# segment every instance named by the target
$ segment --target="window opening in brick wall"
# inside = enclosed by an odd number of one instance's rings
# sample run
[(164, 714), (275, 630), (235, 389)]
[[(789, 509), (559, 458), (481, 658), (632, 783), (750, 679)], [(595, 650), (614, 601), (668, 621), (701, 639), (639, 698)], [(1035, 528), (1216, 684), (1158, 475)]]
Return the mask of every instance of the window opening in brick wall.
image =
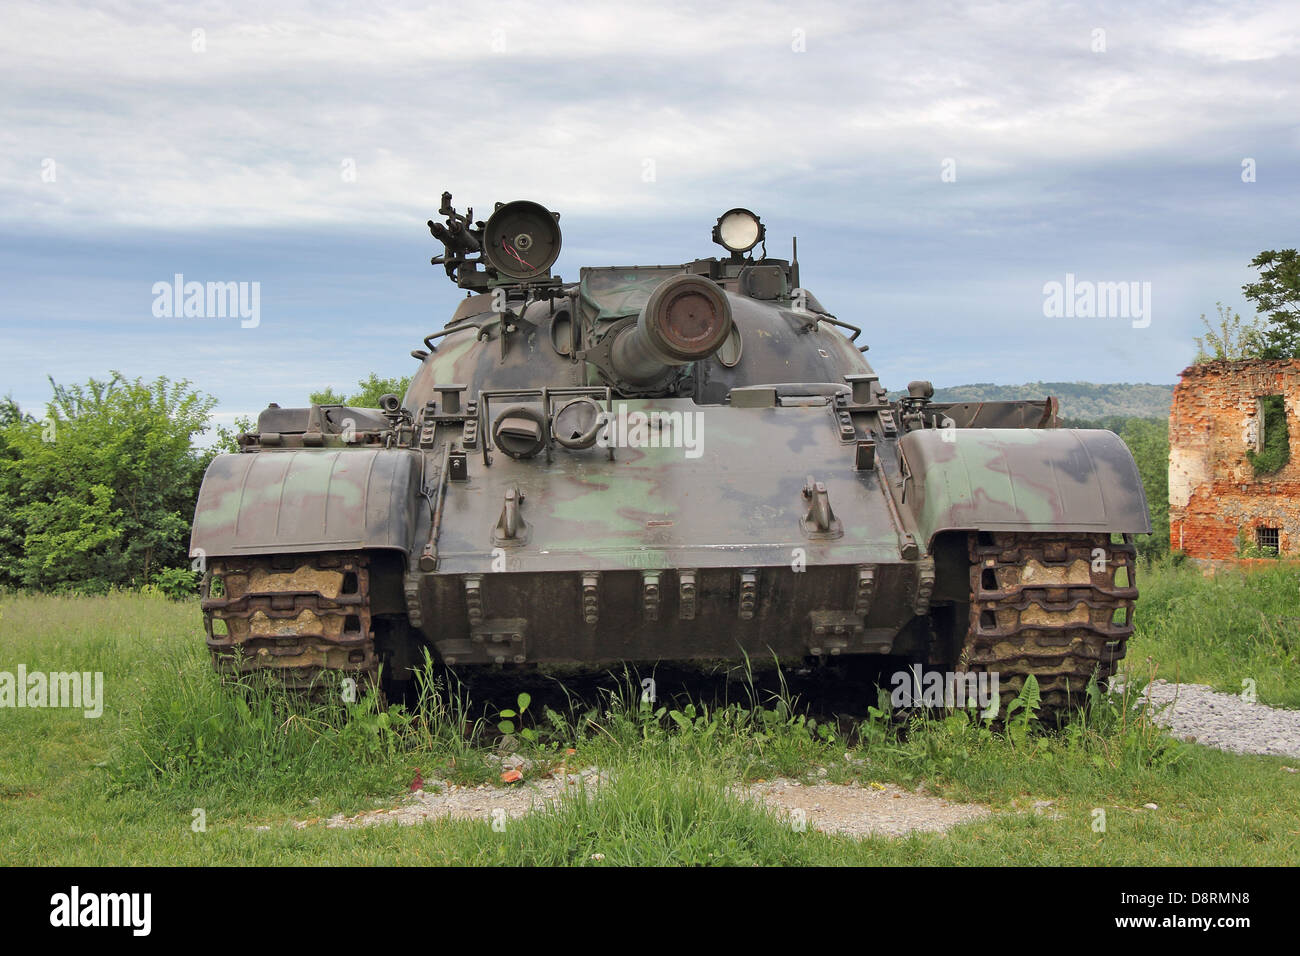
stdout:
[(1262, 551), (1274, 554), (1279, 552), (1280, 539), (1279, 528), (1275, 527), (1258, 527), (1255, 529), (1256, 543), (1257, 547)]
[(1289, 435), (1285, 401), (1283, 395), (1270, 395), (1257, 398), (1257, 427), (1256, 448), (1247, 450), (1247, 456), (1257, 479), (1274, 474), (1287, 464), (1290, 456)]

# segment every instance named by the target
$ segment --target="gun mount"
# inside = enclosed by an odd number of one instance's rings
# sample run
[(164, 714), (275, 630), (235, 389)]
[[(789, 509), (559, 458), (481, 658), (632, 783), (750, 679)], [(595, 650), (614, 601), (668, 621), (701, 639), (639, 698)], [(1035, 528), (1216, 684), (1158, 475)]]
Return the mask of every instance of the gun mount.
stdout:
[(555, 284), (549, 273), (560, 251), (562, 234), (557, 223), (560, 216), (531, 201), (497, 203), (493, 213), (486, 221), (474, 222), (472, 206), (463, 216), (452, 206), (451, 192), (443, 192), (439, 212), (446, 222), (427, 221), (431, 234), (444, 244), (444, 254), (431, 258), (431, 264), (444, 266), (448, 275), (463, 289), (482, 291), (499, 284), (535, 283), (542, 285)]

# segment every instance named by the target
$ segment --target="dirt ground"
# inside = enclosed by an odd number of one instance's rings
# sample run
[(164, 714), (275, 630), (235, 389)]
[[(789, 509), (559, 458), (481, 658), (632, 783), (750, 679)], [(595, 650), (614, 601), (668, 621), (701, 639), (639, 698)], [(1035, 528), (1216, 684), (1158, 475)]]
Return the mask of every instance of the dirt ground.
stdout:
[[(953, 826), (986, 817), (993, 811), (981, 805), (956, 803), (889, 784), (847, 785), (826, 783), (806, 784), (784, 778), (731, 788), (732, 792), (744, 798), (760, 801), (773, 812), (787, 819), (792, 827), (846, 835), (859, 838), (870, 836), (903, 836), (912, 832), (941, 832)], [(516, 819), (554, 804), (564, 785), (558, 777), (508, 786), (458, 786), (441, 781), (428, 782), (427, 789), (411, 794), (393, 806), (367, 811), (347, 818), (342, 815), (296, 822), (299, 828), (318, 825), (336, 829), (388, 824), (413, 825), (443, 818), (482, 820)], [(567, 787), (597, 788), (605, 776), (593, 767), (567, 776)]]

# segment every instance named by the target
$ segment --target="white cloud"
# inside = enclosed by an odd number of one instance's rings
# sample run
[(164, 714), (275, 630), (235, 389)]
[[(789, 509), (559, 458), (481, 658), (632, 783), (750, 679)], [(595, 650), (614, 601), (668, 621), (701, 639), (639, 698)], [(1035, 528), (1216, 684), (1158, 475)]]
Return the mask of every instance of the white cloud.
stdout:
[[(937, 184), (940, 160), (955, 156), (962, 177), (1000, 177), (1010, 192), (1053, 167), (1146, 153), (1193, 154), (1278, 120), (1279, 97), (1294, 98), (1300, 75), (1292, 62), (1300, 13), (1285, 2), (1248, 9), (1107, 6), (1099, 12), (1043, 3), (985, 4), (962, 9), (940, 4), (862, 10), (840, 4), (594, 5), (454, 4), (359, 13), (347, 6), (305, 6), (269, 19), (259, 8), (32, 5), (9, 8), (0, 42), (0, 80), (7, 91), (0, 116), (0, 221), (62, 227), (101, 223), (179, 228), (420, 221), (432, 214), (443, 187), (466, 203), (533, 195), (564, 211), (627, 209), (648, 217), (715, 203), (720, 184), (791, 181), (815, 196), (825, 175), (869, 172), (891, 192), (908, 183)], [(1107, 29), (1107, 52), (1090, 52), (1091, 30)], [(41, 181), (42, 159), (56, 161), (56, 182)], [(792, 51), (794, 30), (805, 31), (807, 53)], [(344, 160), (355, 161), (355, 183), (341, 176)], [(196, 29), (204, 29), (204, 53), (192, 50)], [(643, 182), (646, 160), (654, 161), (655, 182)]]

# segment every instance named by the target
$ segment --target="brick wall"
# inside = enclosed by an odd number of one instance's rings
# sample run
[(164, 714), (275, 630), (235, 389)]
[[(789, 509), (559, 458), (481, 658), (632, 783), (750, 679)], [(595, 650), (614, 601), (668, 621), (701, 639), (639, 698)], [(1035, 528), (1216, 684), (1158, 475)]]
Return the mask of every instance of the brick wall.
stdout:
[[(1300, 360), (1215, 362), (1192, 366), (1181, 373), (1181, 382), (1175, 389), (1171, 412), (1169, 481), (1171, 546), (1195, 558), (1222, 559), (1236, 556), (1239, 532), (1244, 531), (1246, 544), (1254, 544), (1256, 527), (1279, 527), (1280, 550), (1284, 554), (1300, 552)], [(1262, 480), (1257, 479), (1246, 453), (1254, 449), (1259, 426), (1258, 398), (1278, 394), (1284, 395), (1292, 455), (1286, 467)]]

